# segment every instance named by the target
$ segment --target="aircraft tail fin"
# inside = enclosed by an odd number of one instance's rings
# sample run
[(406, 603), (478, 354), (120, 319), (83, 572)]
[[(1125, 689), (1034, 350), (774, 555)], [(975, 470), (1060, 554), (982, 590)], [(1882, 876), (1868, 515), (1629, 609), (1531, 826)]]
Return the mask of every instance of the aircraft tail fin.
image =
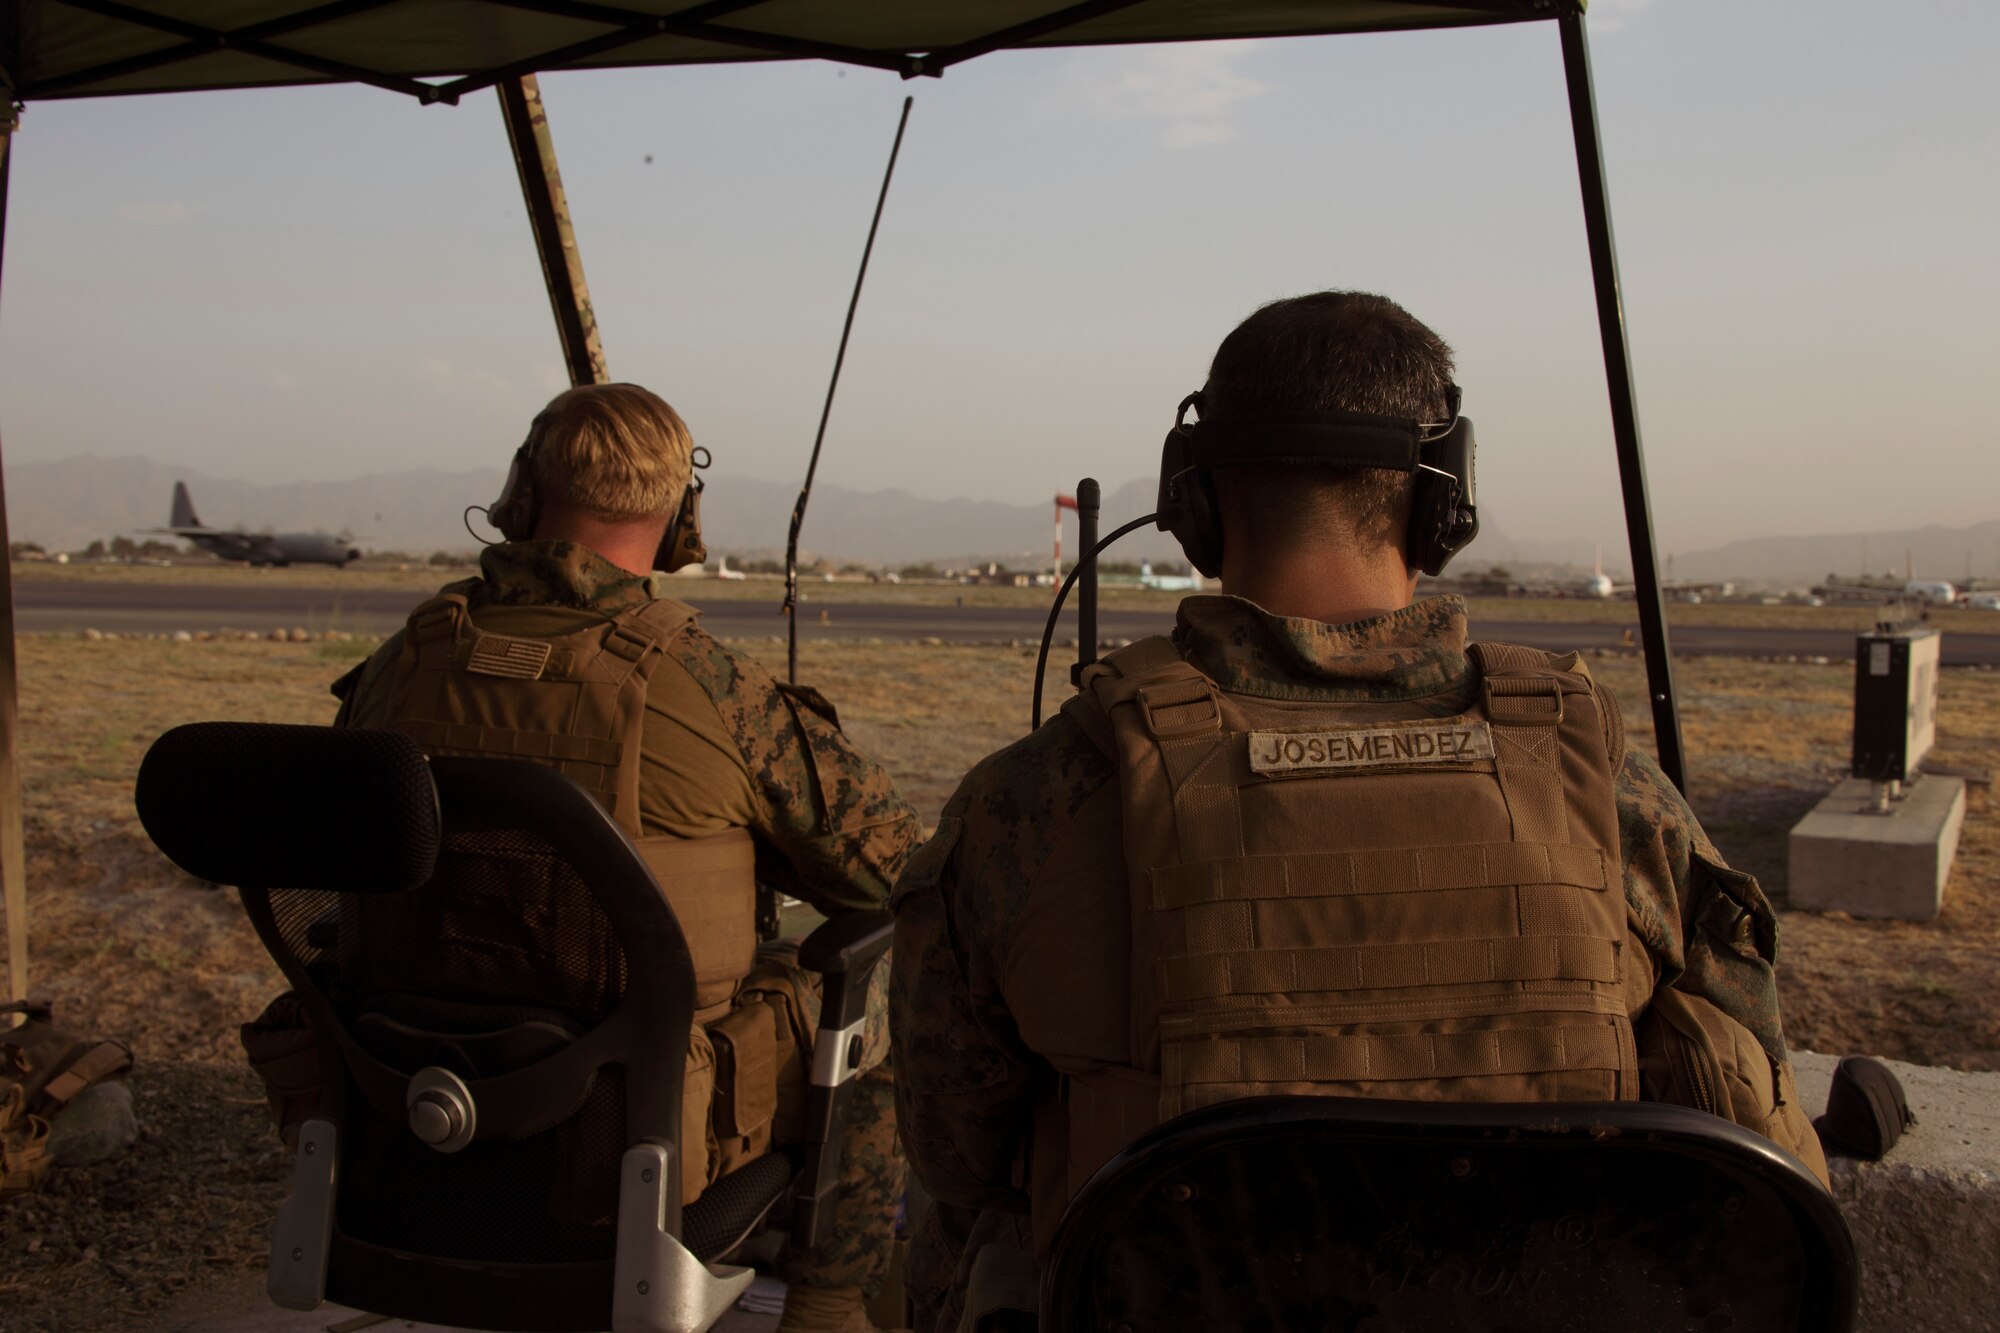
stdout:
[(176, 528), (198, 527), (203, 526), (195, 513), (188, 490), (184, 482), (176, 481), (174, 489), (170, 526)]

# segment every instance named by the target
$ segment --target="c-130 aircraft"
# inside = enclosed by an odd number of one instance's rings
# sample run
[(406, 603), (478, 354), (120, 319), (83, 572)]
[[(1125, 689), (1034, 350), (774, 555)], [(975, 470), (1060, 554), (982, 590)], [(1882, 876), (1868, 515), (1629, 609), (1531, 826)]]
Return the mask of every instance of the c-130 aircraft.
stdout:
[(254, 566), (285, 566), (295, 563), (322, 563), (340, 567), (362, 556), (349, 534), (305, 533), (252, 533), (240, 527), (231, 530), (204, 526), (195, 513), (185, 482), (176, 481), (169, 527), (150, 531), (178, 536), (225, 560), (245, 561)]

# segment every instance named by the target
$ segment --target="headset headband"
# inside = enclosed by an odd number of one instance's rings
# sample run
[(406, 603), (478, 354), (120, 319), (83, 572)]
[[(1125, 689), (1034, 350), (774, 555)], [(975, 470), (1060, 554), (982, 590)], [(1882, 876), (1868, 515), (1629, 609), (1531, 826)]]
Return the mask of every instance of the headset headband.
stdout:
[(1192, 425), (1184, 420), (1189, 407), (1202, 412), (1204, 396), (1199, 390), (1183, 400), (1177, 413), (1175, 431), (1186, 438), (1184, 462), (1187, 467), (1203, 469), (1252, 465), (1346, 465), (1415, 473), (1423, 463), (1423, 447), (1447, 436), (1458, 417), (1462, 394), (1456, 384), (1447, 387), (1447, 420), (1439, 424), (1369, 413), (1334, 410), (1242, 419), (1204, 417)]

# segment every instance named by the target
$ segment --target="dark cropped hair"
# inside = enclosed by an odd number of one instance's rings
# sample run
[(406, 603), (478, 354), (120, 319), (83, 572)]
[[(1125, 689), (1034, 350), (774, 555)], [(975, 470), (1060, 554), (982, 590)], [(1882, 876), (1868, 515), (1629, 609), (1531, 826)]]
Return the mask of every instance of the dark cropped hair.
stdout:
[[(1204, 414), (1212, 418), (1282, 416), (1308, 411), (1343, 410), (1436, 421), (1444, 419), (1453, 371), (1452, 350), (1438, 335), (1389, 298), (1363, 292), (1323, 291), (1272, 302), (1255, 311), (1225, 338), (1215, 354), (1204, 391)], [(1401, 540), (1408, 523), (1413, 476), (1385, 469), (1219, 468), (1215, 474), (1226, 525), (1254, 533), (1260, 543), (1310, 544), (1343, 537), (1370, 545)]]

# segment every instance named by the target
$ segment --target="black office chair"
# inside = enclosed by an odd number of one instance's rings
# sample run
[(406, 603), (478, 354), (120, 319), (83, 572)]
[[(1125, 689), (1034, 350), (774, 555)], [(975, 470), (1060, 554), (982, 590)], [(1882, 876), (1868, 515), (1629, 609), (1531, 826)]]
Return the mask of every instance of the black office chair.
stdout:
[(1270, 1097), (1228, 1103), (1184, 1115), (1150, 1132), (1098, 1171), (1068, 1207), (1044, 1271), (1040, 1333), (1479, 1333), (1684, 1333), (1694, 1331), (1846, 1333), (1853, 1321), (1858, 1275), (1850, 1233), (1833, 1198), (1797, 1160), (1762, 1137), (1702, 1112), (1659, 1104), (1448, 1105), (1314, 1097)]
[[(326, 1299), (378, 1315), (492, 1330), (700, 1333), (737, 1298), (752, 1274), (721, 1264), (788, 1194), (793, 1202), (792, 1234), (808, 1244), (835, 1192), (841, 1125), (871, 969), (889, 946), (888, 914), (862, 911), (831, 919), (802, 944), (800, 965), (825, 977), (806, 1146), (753, 1159), (681, 1208), (681, 1108), (696, 982), (679, 924), (647, 866), (598, 802), (556, 770), (522, 761), (425, 757), (408, 738), (386, 731), (208, 722), (168, 731), (147, 753), (134, 794), (143, 824), (159, 848), (192, 876), (237, 887), (257, 931), (311, 1018), (329, 1105), (300, 1129), (293, 1189), (275, 1223), (267, 1287), (277, 1305), (310, 1310)], [(525, 889), (561, 926), (504, 960), (509, 940), (437, 951), (455, 961), (412, 977), (370, 965), (366, 923), (377, 894), (441, 895), (436, 908), (481, 899), (501, 912)], [(531, 948), (552, 977), (588, 977), (553, 994), (495, 994), (494, 977), (518, 977)]]

